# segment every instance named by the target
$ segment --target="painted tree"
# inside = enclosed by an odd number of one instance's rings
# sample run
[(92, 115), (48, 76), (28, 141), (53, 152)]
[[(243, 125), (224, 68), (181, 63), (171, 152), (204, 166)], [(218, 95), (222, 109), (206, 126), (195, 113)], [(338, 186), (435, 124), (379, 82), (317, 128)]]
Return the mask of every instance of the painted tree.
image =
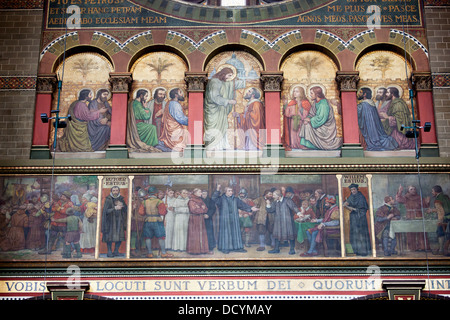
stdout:
[(162, 74), (164, 71), (168, 71), (168, 68), (175, 64), (169, 62), (168, 59), (162, 59), (160, 56), (157, 61), (153, 61), (147, 64), (150, 68), (152, 72), (156, 72), (157, 74), (157, 83), (160, 84), (162, 79)]

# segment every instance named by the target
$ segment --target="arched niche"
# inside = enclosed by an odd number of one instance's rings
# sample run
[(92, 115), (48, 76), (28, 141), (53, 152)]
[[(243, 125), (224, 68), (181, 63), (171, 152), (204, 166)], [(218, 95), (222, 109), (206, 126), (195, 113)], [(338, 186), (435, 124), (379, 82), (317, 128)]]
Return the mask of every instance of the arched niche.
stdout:
[[(58, 78), (62, 82), (61, 91), (57, 89), (54, 93), (52, 110), (60, 109), (60, 116), (66, 116), (70, 114), (72, 121), (67, 121), (67, 127), (58, 129), (56, 151), (67, 152), (86, 152), (105, 151), (109, 143), (111, 112), (111, 95), (109, 79), (110, 73), (114, 71), (114, 67), (110, 59), (99, 50), (83, 46), (66, 52), (65, 56), (60, 56), (55, 63), (54, 70)], [(54, 127), (51, 125), (50, 145), (54, 144)], [(98, 111), (103, 105), (106, 110), (100, 112)]]
[[(205, 143), (207, 150), (232, 150), (261, 151), (264, 144), (264, 138), (258, 134), (265, 128), (265, 121), (264, 96), (260, 80), (261, 73), (264, 69), (263, 64), (254, 54), (240, 47), (233, 47), (233, 50), (224, 50), (208, 57), (204, 70), (207, 74), (208, 82), (205, 90), (204, 107), (204, 121)], [(244, 118), (248, 109), (252, 108), (254, 117), (251, 125), (244, 128), (243, 123), (248, 123)], [(220, 76), (226, 69), (231, 77), (224, 77)], [(250, 129), (254, 134), (246, 137), (246, 133)]]
[(360, 131), (360, 138), (361, 144), (366, 151), (397, 151), (414, 149), (414, 139), (405, 137), (407, 131), (400, 127), (412, 127), (413, 110), (415, 103), (414, 98), (411, 102), (409, 94), (411, 73), (414, 69), (414, 60), (405, 53), (398, 50), (385, 50), (393, 48), (388, 46), (377, 46), (359, 56), (354, 69), (359, 72), (358, 95), (358, 120)]
[[(280, 67), (284, 78), (282, 87), (281, 98), (280, 114), (282, 126), (282, 137), (286, 150), (291, 152), (292, 156), (301, 156), (304, 151), (319, 150), (336, 150), (340, 148), (342, 144), (342, 125), (340, 96), (335, 79), (336, 73), (339, 69), (336, 59), (331, 58), (328, 54), (309, 46), (310, 47), (300, 47), (301, 50), (291, 51), (289, 55), (285, 56)], [(314, 98), (311, 94), (311, 89), (315, 87), (320, 89), (314, 89), (322, 92), (327, 104), (327, 112), (332, 111), (333, 120), (330, 116), (329, 122), (323, 123), (328, 128), (323, 132), (327, 132), (328, 142), (318, 140), (314, 142), (308, 143), (306, 128), (302, 129), (302, 126), (306, 125), (307, 119), (315, 115), (317, 110), (314, 106), (316, 102)], [(320, 130), (326, 129), (323, 126)]]
[[(181, 56), (173, 52), (160, 50), (152, 46), (141, 53), (139, 57), (133, 60), (130, 70), (133, 80), (129, 100), (127, 127), (127, 144), (132, 156), (141, 156), (145, 153), (153, 153), (170, 152), (174, 150), (179, 151), (186, 146), (186, 140), (175, 147), (167, 136), (168, 129), (162, 122), (166, 109), (173, 98), (172, 94), (180, 90), (182, 97), (178, 98), (180, 116), (188, 117), (188, 98), (185, 79), (185, 74), (189, 69), (186, 60)], [(178, 119), (182, 130), (186, 129), (187, 123)]]

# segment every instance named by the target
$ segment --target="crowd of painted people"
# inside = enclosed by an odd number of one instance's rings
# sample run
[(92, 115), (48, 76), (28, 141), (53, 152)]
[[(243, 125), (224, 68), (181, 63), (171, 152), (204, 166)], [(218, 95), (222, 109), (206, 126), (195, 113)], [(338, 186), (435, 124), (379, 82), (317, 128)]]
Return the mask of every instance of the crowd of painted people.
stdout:
[[(291, 255), (295, 254), (297, 231), (296, 222), (310, 221), (315, 222), (317, 227), (308, 231), (309, 243), (321, 242), (324, 225), (339, 226), (339, 212), (335, 195), (325, 195), (322, 189), (304, 191), (296, 193), (292, 187), (273, 188), (264, 191), (263, 195), (254, 199), (250, 198), (246, 189), (242, 188), (237, 192), (232, 188), (219, 185), (213, 193), (197, 188), (190, 190), (184, 189), (177, 191), (170, 189), (159, 191), (155, 187), (137, 188), (134, 201), (131, 228), (131, 257), (154, 257), (158, 250), (161, 257), (173, 257), (176, 252), (183, 252), (193, 255), (200, 254), (213, 255), (216, 250), (224, 254), (235, 253), (245, 253), (249, 247), (255, 246), (257, 251), (266, 251), (270, 254), (287, 253)], [(313, 245), (310, 253), (302, 256), (318, 255)], [(286, 251), (282, 251), (286, 244), (290, 248)]]
[(62, 257), (67, 258), (75, 257), (80, 259), (84, 253), (89, 254), (94, 254), (96, 239), (97, 209), (97, 191), (92, 188), (81, 193), (75, 190), (66, 190), (54, 195), (52, 199), (47, 193), (32, 192), (16, 202), (14, 199), (3, 200), (0, 209), (0, 252), (15, 251), (27, 249), (42, 254), (50, 254), (54, 251), (62, 249)]

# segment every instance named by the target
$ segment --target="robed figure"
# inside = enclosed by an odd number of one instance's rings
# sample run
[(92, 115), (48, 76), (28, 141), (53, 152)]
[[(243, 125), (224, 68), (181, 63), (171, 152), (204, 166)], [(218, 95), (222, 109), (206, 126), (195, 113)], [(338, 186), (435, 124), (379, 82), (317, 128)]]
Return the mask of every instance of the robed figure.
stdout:
[[(102, 212), (102, 222), (101, 226), (102, 236), (102, 241), (107, 244), (108, 251), (107, 256), (111, 257), (120, 255), (118, 251), (122, 241), (125, 241), (125, 234), (127, 222), (127, 205), (124, 198), (120, 193), (120, 188), (116, 186), (111, 188), (111, 192), (105, 199)], [(112, 252), (112, 244), (115, 244), (114, 252)]]
[(358, 189), (358, 184), (351, 184), (349, 187), (351, 194), (344, 203), (344, 207), (350, 210), (350, 242), (354, 252), (356, 255), (367, 256), (371, 251), (369, 228), (368, 224), (367, 213), (369, 206), (365, 197)]
[(269, 253), (280, 253), (280, 243), (283, 243), (285, 241), (289, 241), (290, 247), (289, 254), (295, 254), (295, 239), (297, 235), (295, 231), (294, 219), (294, 215), (300, 212), (300, 211), (292, 199), (287, 197), (283, 197), (280, 190), (274, 190), (273, 195), (274, 202), (269, 206), (267, 206), (267, 212), (274, 213), (274, 222), (273, 231), (272, 235), (275, 240), (275, 245), (274, 249), (269, 251)]
[(112, 111), (111, 107), (108, 102), (108, 98), (109, 92), (107, 89), (100, 89), (97, 93), (96, 98), (89, 103), (88, 107), (91, 112), (96, 112), (106, 108), (108, 111), (101, 113), (97, 119), (89, 121), (87, 127), (91, 144), (91, 146), (94, 151), (105, 150), (109, 143), (111, 131), (111, 119)]
[(227, 134), (228, 126), (228, 115), (233, 110), (233, 106), (237, 103), (236, 98), (236, 89), (244, 88), (245, 84), (245, 81), (235, 79), (236, 73), (231, 67), (225, 67), (212, 76), (205, 89), (204, 108), (204, 134), (205, 146), (209, 149), (223, 150), (231, 148), (228, 142)]
[(301, 139), (300, 144), (309, 149), (330, 150), (335, 150), (341, 147), (342, 143), (342, 138), (337, 137), (337, 127), (333, 109), (330, 105), (323, 92), (321, 87), (315, 86), (310, 89), (310, 93), (312, 104), (308, 117), (304, 121), (304, 123), (300, 130), (299, 134)]
[(220, 195), (220, 185), (218, 185), (216, 191), (212, 194), (212, 199), (216, 204), (219, 210), (219, 224), (218, 245), (218, 249), (224, 253), (228, 253), (232, 251), (237, 252), (246, 252), (241, 232), (239, 216), (239, 210), (250, 212), (259, 210), (253, 207), (252, 207), (233, 195), (233, 188), (227, 187), (224, 194)]
[(358, 124), (362, 135), (367, 146), (365, 150), (372, 151), (394, 150), (398, 148), (398, 143), (394, 138), (386, 134), (382, 123), (379, 116), (378, 111), (372, 98), (372, 93), (370, 89), (362, 87), (357, 96), (359, 102), (357, 106)]

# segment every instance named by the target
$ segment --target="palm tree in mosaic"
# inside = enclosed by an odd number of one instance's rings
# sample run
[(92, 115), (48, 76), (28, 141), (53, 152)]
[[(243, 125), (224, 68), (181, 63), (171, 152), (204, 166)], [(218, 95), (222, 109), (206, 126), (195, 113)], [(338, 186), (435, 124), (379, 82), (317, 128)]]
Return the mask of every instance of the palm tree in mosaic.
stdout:
[(83, 79), (83, 85), (87, 84), (86, 83), (87, 76), (94, 71), (99, 69), (99, 67), (97, 63), (92, 59), (91, 59), (82, 58), (75, 61), (73, 66), (73, 70), (80, 73)]
[(153, 61), (146, 64), (150, 67), (151, 71), (153, 71), (157, 73), (157, 81), (159, 85), (161, 82), (162, 77), (162, 73), (165, 71), (167, 71), (170, 66), (174, 65), (174, 63), (170, 63), (167, 59), (162, 59), (160, 56), (157, 61)]
[(312, 71), (316, 69), (320, 66), (321, 63), (319, 57), (312, 57), (309, 55), (305, 56), (307, 57), (300, 57), (296, 62), (299, 67), (305, 69), (307, 73), (307, 79), (310, 84), (311, 80)]
[(370, 66), (372, 66), (374, 71), (380, 71), (382, 75), (382, 79), (385, 79), (386, 72), (390, 69), (392, 65), (392, 61), (389, 57), (381, 56), (380, 57), (374, 58), (371, 63)]

